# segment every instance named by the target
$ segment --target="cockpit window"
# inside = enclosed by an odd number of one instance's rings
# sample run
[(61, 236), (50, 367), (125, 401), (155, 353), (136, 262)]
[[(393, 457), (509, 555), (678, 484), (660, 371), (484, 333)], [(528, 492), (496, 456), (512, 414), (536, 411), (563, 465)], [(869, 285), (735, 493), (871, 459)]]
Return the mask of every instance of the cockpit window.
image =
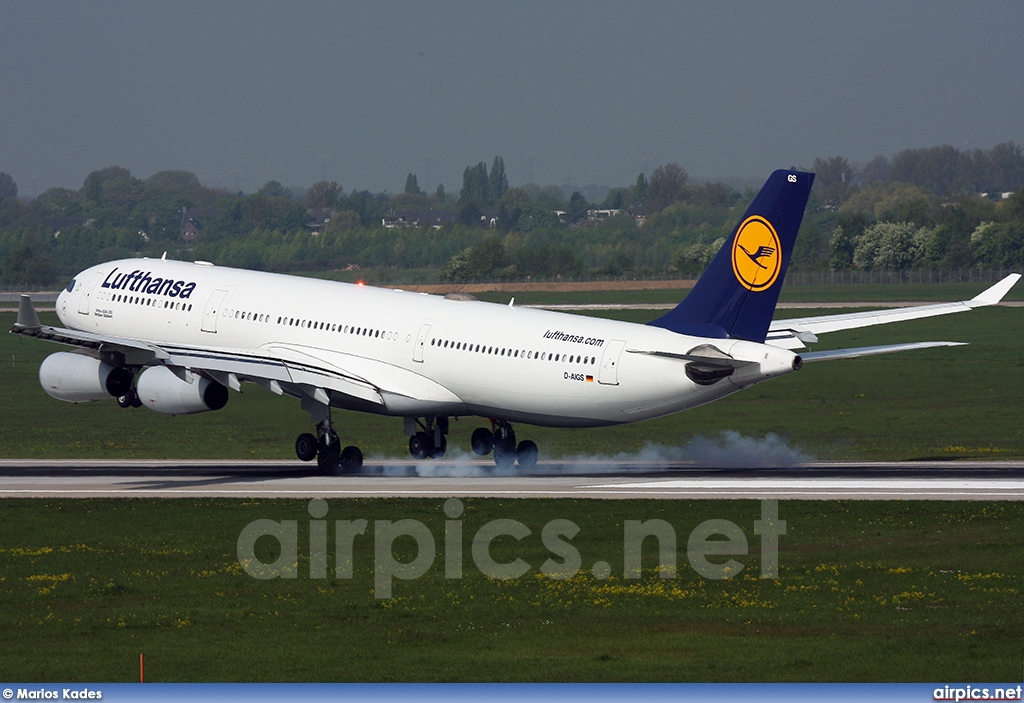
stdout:
[(72, 293), (75, 286), (77, 280), (73, 279), (72, 279), (69, 283), (66, 288), (67, 292)]

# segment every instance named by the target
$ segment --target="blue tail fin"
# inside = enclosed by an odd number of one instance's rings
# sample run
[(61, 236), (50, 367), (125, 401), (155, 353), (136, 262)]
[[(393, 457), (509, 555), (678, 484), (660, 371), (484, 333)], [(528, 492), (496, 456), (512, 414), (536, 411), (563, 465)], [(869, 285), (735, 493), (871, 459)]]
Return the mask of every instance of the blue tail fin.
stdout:
[(779, 170), (770, 176), (742, 219), (686, 298), (672, 310), (649, 324), (683, 334), (710, 337), (729, 337), (759, 342), (764, 342), (773, 315), (814, 178), (813, 173)]

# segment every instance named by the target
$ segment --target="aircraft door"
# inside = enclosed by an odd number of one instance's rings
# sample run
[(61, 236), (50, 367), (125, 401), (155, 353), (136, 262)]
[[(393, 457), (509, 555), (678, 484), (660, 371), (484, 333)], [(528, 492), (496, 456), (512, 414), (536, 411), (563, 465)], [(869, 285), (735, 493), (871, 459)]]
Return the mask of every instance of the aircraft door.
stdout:
[(93, 274), (89, 281), (81, 290), (79, 298), (78, 313), (85, 315), (90, 315), (90, 309), (91, 299), (98, 283), (103, 274), (101, 271)]
[(204, 313), (201, 330), (205, 332), (217, 333), (217, 323), (222, 303), (228, 292), (225, 290), (215, 290), (211, 295), (209, 299)]
[(618, 385), (618, 367), (621, 354), (625, 346), (626, 342), (622, 340), (610, 340), (607, 345), (601, 360), (601, 366), (599, 372), (599, 383), (607, 385)]
[(425, 343), (430, 331), (431, 325), (429, 324), (423, 324), (420, 329), (413, 350), (413, 361), (421, 363), (424, 361), (424, 353)]

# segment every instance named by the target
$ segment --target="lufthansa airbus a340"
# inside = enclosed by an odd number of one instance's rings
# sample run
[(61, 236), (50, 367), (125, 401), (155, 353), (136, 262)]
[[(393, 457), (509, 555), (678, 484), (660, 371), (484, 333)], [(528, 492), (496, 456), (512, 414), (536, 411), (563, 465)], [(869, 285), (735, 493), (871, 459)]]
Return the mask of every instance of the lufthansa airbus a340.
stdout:
[(41, 326), (28, 295), (22, 297), (17, 320), (11, 332), (78, 347), (46, 357), (38, 372), (43, 389), (53, 398), (74, 403), (116, 398), (122, 407), (143, 406), (173, 416), (220, 409), (246, 381), (298, 399), (317, 429), (296, 438), (296, 455), (304, 461), (317, 460), (321, 469), (359, 470), (363, 457), (357, 446), (342, 447), (330, 410), (340, 408), (403, 417), (411, 454), (418, 459), (444, 455), (450, 417), (478, 416), (490, 421), (472, 433), (472, 448), (481, 456), (492, 452), (497, 466), (532, 466), (538, 461), (538, 446), (530, 440), (517, 441), (514, 423), (566, 427), (607, 426), (658, 417), (708, 403), (755, 384), (799, 370), (807, 362), (956, 344), (952, 342), (926, 342), (797, 354), (825, 332), (963, 311), (997, 303), (1021, 276), (1014, 273), (969, 301), (871, 312), (771, 321), (812, 184), (814, 174), (795, 171), (774, 172), (693, 289), (676, 308), (645, 325), (481, 302), (456, 295), (438, 296), (161, 259), (127, 259), (98, 265), (81, 272), (58, 297), (55, 308), (64, 327)]

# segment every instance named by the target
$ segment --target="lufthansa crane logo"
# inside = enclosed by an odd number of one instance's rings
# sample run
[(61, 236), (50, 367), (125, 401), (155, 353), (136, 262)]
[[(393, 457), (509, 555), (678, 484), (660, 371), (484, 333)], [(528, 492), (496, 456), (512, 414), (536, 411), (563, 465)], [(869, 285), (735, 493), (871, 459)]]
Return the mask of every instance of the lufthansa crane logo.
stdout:
[(741, 224), (735, 236), (732, 251), (732, 267), (737, 280), (750, 291), (759, 292), (770, 288), (777, 279), (781, 268), (782, 256), (780, 240), (774, 228), (767, 219), (756, 215), (748, 218)]

